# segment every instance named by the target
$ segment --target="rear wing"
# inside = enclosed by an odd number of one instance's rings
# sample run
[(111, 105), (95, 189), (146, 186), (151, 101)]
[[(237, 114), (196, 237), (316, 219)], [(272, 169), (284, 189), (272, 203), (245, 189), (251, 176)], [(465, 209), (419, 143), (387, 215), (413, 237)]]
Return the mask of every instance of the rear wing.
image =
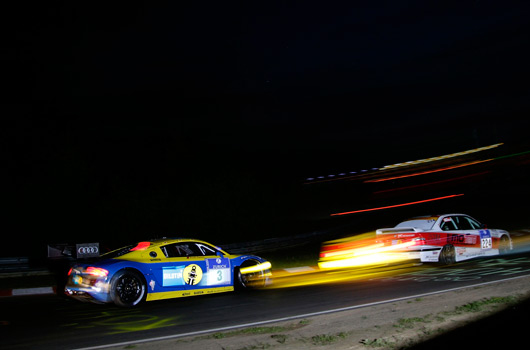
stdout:
[(395, 227), (393, 228), (385, 228), (377, 229), (376, 232), (377, 235), (382, 234), (392, 233), (401, 232), (411, 232), (409, 231), (418, 232), (423, 232), (424, 230), (420, 228), (414, 227), (401, 227), (397, 228)]

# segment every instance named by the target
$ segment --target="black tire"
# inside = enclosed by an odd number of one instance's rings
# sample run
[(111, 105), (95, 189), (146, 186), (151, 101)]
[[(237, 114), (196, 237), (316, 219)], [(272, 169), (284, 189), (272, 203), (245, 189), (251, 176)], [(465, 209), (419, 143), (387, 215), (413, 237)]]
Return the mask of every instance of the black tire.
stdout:
[(117, 305), (123, 307), (131, 307), (139, 304), (146, 298), (146, 286), (143, 277), (135, 271), (131, 270), (121, 270), (116, 273), (111, 282), (110, 293), (112, 301)]
[(266, 281), (265, 272), (263, 271), (259, 271), (250, 273), (242, 274), (240, 270), (242, 268), (257, 265), (260, 263), (259, 261), (252, 259), (243, 262), (240, 266), (235, 269), (235, 286), (236, 290), (246, 290), (263, 287)]
[(453, 245), (445, 245), (442, 249), (440, 253), (439, 260), (439, 262), (445, 265), (450, 265), (455, 263), (456, 261), (456, 256), (455, 249)]
[(508, 236), (504, 235), (502, 236), (501, 236), (499, 244), (499, 254), (502, 255), (506, 254), (509, 252), (510, 248), (510, 240)]

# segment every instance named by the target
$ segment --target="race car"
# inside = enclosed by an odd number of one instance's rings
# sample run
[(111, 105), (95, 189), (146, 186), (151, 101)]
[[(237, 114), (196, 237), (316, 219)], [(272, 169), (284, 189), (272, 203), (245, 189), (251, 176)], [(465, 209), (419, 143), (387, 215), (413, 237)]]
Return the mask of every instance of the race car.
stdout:
[(440, 215), (415, 217), (400, 223), (395, 228), (384, 228), (364, 234), (334, 240), (323, 243), (318, 264), (320, 269), (358, 268), (364, 266), (385, 266), (389, 264), (395, 265), (412, 261), (431, 262), (439, 262), (443, 264), (449, 264), (476, 257), (504, 254), (513, 249), (511, 238), (508, 231), (497, 229), (489, 229), (467, 214), (445, 214)]
[(513, 247), (509, 232), (499, 229), (489, 229), (471, 216), (464, 214), (446, 214), (440, 215), (415, 217), (400, 223), (393, 228), (383, 228), (376, 230), (376, 243), (382, 244), (386, 247), (404, 253), (411, 259), (418, 259), (422, 262), (439, 262), (443, 264), (450, 264), (467, 259), (484, 256), (490, 256), (508, 253)]
[(69, 270), (67, 282), (64, 291), (66, 295), (80, 300), (98, 303), (112, 303), (124, 307), (132, 307), (144, 301), (149, 301), (233, 291), (237, 289), (259, 288), (269, 283), (271, 275), (271, 263), (262, 258), (254, 255), (232, 255), (218, 247), (201, 240), (179, 238), (144, 241), (109, 252), (92, 262), (78, 263)]

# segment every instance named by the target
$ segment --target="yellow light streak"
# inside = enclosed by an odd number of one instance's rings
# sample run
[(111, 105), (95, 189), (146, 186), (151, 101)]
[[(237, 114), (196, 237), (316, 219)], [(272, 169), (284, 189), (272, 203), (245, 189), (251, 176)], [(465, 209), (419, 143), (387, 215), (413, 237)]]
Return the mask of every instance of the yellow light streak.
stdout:
[(416, 270), (418, 267), (407, 261), (390, 264), (389, 263), (366, 265), (361, 266), (331, 269), (319, 269), (316, 265), (309, 270), (305, 270), (300, 272), (294, 273), (283, 270), (273, 270), (273, 282), (265, 288), (272, 289), (286, 288), (335, 283), (349, 282), (376, 278), (380, 278), (402, 273), (409, 271)]
[(247, 267), (244, 267), (240, 269), (240, 272), (244, 274), (256, 272), (263, 271), (267, 270), (271, 268), (271, 263), (267, 261), (267, 262), (262, 263), (255, 265)]
[(396, 251), (404, 250), (409, 247), (415, 245), (415, 241), (410, 241), (390, 246), (385, 246), (381, 243), (377, 243), (370, 247), (355, 249), (351, 249), (344, 251), (339, 251), (333, 252), (336, 258), (328, 259), (330, 256), (326, 254), (326, 258), (320, 260), (318, 264), (321, 269), (341, 268), (378, 264), (393, 263), (401, 261), (408, 260), (407, 256), (401, 253), (396, 253)]
[(503, 145), (503, 143), (500, 143), (487, 146), (459, 152), (441, 156), (423, 159), (401, 163), (394, 164), (385, 166), (379, 170), (385, 170), (395, 168), (408, 166), (412, 165), (425, 163), (435, 161), (451, 158), (478, 152), (495, 148)]

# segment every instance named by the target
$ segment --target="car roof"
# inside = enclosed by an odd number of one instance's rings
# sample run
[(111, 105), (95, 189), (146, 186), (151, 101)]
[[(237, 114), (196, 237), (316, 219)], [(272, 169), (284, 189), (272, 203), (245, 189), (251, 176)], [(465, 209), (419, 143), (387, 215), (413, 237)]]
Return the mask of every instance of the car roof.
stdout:
[(444, 214), (426, 215), (418, 216), (409, 218), (402, 221), (421, 220), (427, 220), (432, 219), (436, 220), (443, 216), (469, 216), (468, 214), (458, 213), (447, 213), (449, 214)]
[(150, 243), (150, 246), (158, 246), (175, 243), (186, 242), (193, 242), (204, 243), (209, 245), (213, 245), (214, 244), (199, 239), (191, 238), (167, 238), (163, 237), (165, 238), (146, 240), (147, 241), (137, 242), (139, 243), (146, 242)]

